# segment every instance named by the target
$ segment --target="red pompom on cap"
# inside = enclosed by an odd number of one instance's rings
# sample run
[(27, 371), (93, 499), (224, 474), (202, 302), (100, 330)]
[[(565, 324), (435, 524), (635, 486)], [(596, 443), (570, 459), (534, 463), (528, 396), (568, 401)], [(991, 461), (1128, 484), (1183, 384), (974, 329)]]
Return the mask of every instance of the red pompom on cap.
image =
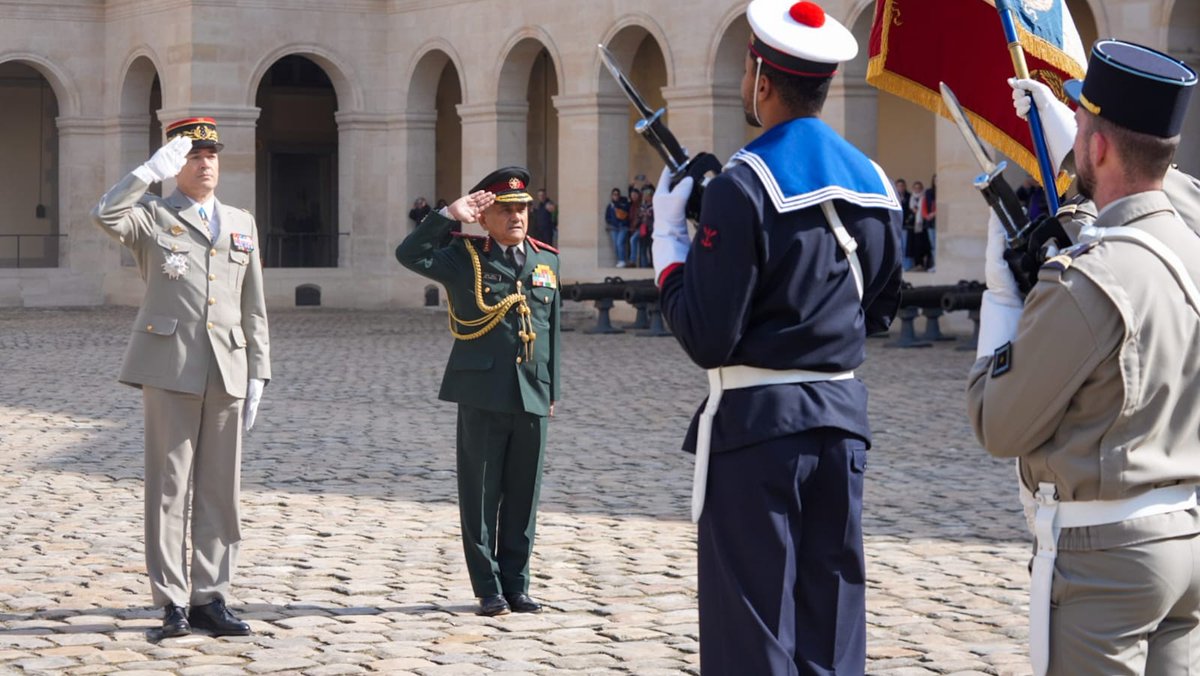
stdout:
[(799, 24), (815, 28), (819, 28), (824, 25), (826, 19), (826, 15), (823, 9), (815, 3), (806, 1), (795, 3), (789, 10), (789, 16)]

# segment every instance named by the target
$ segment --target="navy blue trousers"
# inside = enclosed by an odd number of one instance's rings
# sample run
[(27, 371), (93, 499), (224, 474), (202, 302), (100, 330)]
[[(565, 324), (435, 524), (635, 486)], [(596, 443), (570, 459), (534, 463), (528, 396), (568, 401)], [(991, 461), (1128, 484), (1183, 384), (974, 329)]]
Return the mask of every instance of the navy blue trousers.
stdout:
[(711, 456), (705, 507), (698, 525), (698, 566), (701, 670), (704, 676), (739, 675), (862, 675), (865, 669), (865, 570), (861, 523), (866, 446), (861, 439), (837, 429), (822, 428)]

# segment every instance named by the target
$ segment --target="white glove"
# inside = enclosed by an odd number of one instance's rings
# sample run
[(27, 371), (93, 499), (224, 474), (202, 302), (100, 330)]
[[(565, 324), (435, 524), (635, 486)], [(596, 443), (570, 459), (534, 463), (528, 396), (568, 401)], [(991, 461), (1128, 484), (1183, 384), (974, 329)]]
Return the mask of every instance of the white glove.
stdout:
[(244, 403), (243, 418), (244, 431), (249, 432), (254, 424), (264, 388), (265, 382), (263, 379), (255, 378), (250, 378), (248, 382), (246, 395)]
[(161, 181), (178, 176), (180, 171), (187, 162), (188, 153), (192, 152), (192, 139), (185, 136), (176, 136), (165, 145), (154, 152), (145, 163), (133, 171), (139, 178), (148, 179), (147, 183)]
[(1027, 119), (1032, 100), (1037, 106), (1053, 168), (1057, 171), (1073, 148), (1077, 130), (1074, 112), (1057, 98), (1046, 85), (1031, 79), (1021, 79), (1009, 78), (1008, 83), (1013, 89), (1013, 103), (1016, 114), (1022, 119)]
[(1005, 234), (999, 218), (992, 212), (988, 222), (988, 238), (985, 253), (985, 278), (987, 287), (981, 302), (979, 337), (977, 343), (977, 357), (991, 356), (997, 348), (1012, 340), (1017, 335), (1017, 328), (1023, 309), (1023, 302), (1015, 278), (1003, 257), (1005, 249)]
[(686, 205), (695, 181), (690, 177), (685, 177), (672, 190), (670, 186), (671, 174), (669, 169), (664, 168), (654, 194), (654, 228), (652, 238), (652, 256), (654, 264), (656, 282), (667, 267), (686, 260), (690, 244), (685, 213)]

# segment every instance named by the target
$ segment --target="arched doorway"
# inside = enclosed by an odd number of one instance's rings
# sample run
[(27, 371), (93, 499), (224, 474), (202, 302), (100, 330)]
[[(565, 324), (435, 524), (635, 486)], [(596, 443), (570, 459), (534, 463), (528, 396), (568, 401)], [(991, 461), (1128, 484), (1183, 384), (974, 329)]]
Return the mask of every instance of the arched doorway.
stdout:
[[(549, 51), (539, 39), (526, 37), (517, 41), (505, 56), (498, 80), (497, 109), (509, 113), (523, 111), (514, 122), (499, 122), (497, 131), (501, 141), (499, 164), (517, 164), (527, 167), (531, 178), (530, 192), (536, 195), (538, 190), (545, 189), (547, 198), (558, 199), (558, 115), (552, 99), (558, 92), (557, 69)], [(554, 242), (553, 213), (539, 210), (530, 214), (530, 235), (545, 242)]]
[(57, 98), (45, 77), (33, 67), (18, 61), (0, 63), (0, 141), (6, 158), (0, 171), (0, 268), (36, 268), (59, 267), (60, 221), (58, 193), (58, 134), (55, 120), (59, 113)]
[(256, 104), (261, 110), (256, 132), (256, 195), (264, 264), (268, 267), (337, 267), (339, 250), (337, 195), (338, 136), (334, 114), (337, 109), (337, 97), (330, 79), (321, 66), (304, 56), (288, 55), (277, 60), (264, 75), (257, 90)]
[(741, 95), (741, 88), (751, 31), (744, 13), (736, 17), (725, 30), (718, 45), (712, 69), (714, 108), (714, 154), (723, 162), (744, 145), (758, 135), (759, 129), (747, 123)]
[[(407, 148), (405, 214), (411, 208), (417, 198), (424, 198), (431, 207), (436, 207), (439, 200), (452, 201), (462, 194), (462, 125), (458, 110), (463, 98), (458, 70), (450, 56), (439, 48), (425, 53), (417, 62), (409, 86), (406, 116)], [(408, 220), (406, 231), (411, 230), (416, 224)]]
[[(610, 129), (602, 123), (601, 136), (601, 147), (601, 159), (599, 175), (599, 188), (603, 195), (601, 204), (607, 207), (611, 188), (617, 188), (625, 195), (631, 186), (645, 181), (655, 182), (663, 167), (663, 162), (654, 149), (639, 136), (634, 128), (641, 114), (630, 106), (625, 106), (628, 112), (620, 117), (624, 130)], [(619, 30), (605, 45), (645, 101), (653, 109), (664, 108), (666, 104), (662, 89), (668, 85), (669, 80), (664, 53), (657, 39), (646, 29), (637, 25), (629, 25)], [(624, 96), (605, 67), (601, 64), (598, 73), (601, 96), (624, 101)], [(617, 263), (614, 244), (602, 244), (612, 236), (602, 232), (598, 252), (598, 261), (603, 265), (613, 265)], [(664, 119), (669, 123), (669, 112)], [(599, 227), (604, 228), (603, 218)]]
[[(158, 111), (162, 106), (161, 84), (155, 66), (149, 58), (142, 56), (131, 61), (121, 88), (119, 136), (121, 165), (121, 172), (130, 170), (148, 159), (162, 144), (163, 124), (158, 117)], [(135, 267), (135, 261), (130, 251), (121, 246), (121, 264), (125, 267)], [(162, 196), (162, 182), (153, 182), (147, 192)]]
[[(1190, 0), (1175, 0), (1169, 23), (1167, 49), (1170, 54), (1186, 63), (1195, 70), (1200, 71), (1200, 4)], [(1175, 156), (1181, 170), (1194, 176), (1200, 172), (1200, 154), (1195, 151), (1200, 148), (1200, 102), (1193, 98), (1182, 132), (1181, 146)]]

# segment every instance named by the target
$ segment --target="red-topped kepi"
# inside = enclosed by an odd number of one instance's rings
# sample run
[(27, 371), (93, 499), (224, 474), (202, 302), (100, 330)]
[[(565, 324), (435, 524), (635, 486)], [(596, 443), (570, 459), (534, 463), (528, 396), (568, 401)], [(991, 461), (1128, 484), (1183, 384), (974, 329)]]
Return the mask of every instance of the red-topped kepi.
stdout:
[(836, 72), (839, 63), (851, 60), (857, 55), (858, 45), (852, 34), (837, 20), (828, 16), (818, 4), (806, 1), (782, 0), (753, 0), (748, 6), (747, 15), (752, 31), (750, 50), (764, 65), (789, 74), (805, 77), (831, 78)]
[(194, 117), (177, 121), (168, 125), (166, 129), (166, 136), (168, 141), (181, 136), (191, 138), (193, 142), (192, 149), (210, 148), (219, 153), (225, 145), (219, 141), (215, 119), (207, 117)]
[(528, 191), (530, 176), (527, 170), (518, 166), (508, 166), (492, 172), (473, 187), (470, 192), (485, 190), (494, 194), (497, 202), (520, 202), (525, 203), (532, 202), (533, 198)]

